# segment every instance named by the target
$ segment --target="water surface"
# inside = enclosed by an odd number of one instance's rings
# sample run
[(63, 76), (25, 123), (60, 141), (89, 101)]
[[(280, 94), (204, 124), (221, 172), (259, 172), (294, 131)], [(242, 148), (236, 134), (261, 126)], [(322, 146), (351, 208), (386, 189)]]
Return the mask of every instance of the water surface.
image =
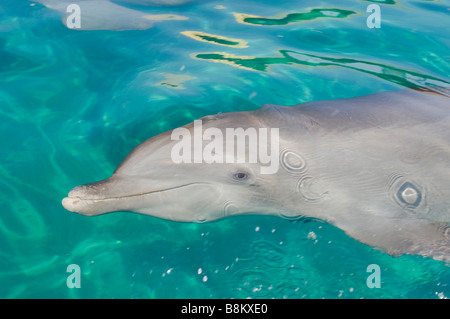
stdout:
[[(0, 298), (401, 298), (444, 298), (450, 296), (450, 268), (440, 262), (418, 256), (391, 257), (349, 238), (341, 230), (320, 221), (293, 222), (278, 217), (258, 216), (240, 216), (205, 224), (178, 223), (130, 213), (116, 213), (90, 218), (65, 211), (60, 201), (72, 187), (108, 177), (133, 147), (153, 135), (185, 124), (208, 114), (255, 109), (266, 103), (292, 105), (313, 100), (349, 97), (412, 86), (448, 84), (450, 71), (450, 5), (448, 1), (403, 0), (371, 1), (276, 1), (200, 1), (169, 7), (119, 3), (147, 15), (173, 15), (187, 18), (135, 24), (140, 19), (116, 20), (115, 27), (128, 30), (71, 30), (62, 23), (63, 14), (35, 2), (23, 0), (1, 0), (0, 9), (0, 128), (2, 139), (0, 177)], [(66, 284), (68, 264), (79, 264), (81, 271), (81, 289), (69, 289)], [(368, 289), (366, 267), (377, 263), (381, 269), (381, 288)], [(378, 4), (381, 9), (381, 29), (367, 28), (368, 4)], [(108, 10), (101, 18), (108, 21)]]

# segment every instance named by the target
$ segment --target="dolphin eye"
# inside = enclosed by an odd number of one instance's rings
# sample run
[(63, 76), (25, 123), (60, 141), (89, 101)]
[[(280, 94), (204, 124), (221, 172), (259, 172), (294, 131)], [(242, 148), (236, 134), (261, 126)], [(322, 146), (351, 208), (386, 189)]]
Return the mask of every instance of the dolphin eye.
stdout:
[(235, 180), (240, 180), (238, 181), (246, 180), (248, 178), (248, 174), (243, 172), (238, 172), (236, 173), (235, 173), (233, 177), (234, 177)]

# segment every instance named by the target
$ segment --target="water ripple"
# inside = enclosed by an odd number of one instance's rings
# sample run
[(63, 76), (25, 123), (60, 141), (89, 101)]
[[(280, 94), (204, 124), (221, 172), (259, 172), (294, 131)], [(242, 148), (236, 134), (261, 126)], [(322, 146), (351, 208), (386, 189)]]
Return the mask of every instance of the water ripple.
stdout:
[(450, 82), (439, 78), (415, 71), (407, 70), (385, 64), (361, 60), (346, 58), (335, 58), (310, 54), (289, 50), (279, 50), (279, 55), (266, 57), (246, 56), (239, 56), (223, 52), (201, 53), (195, 53), (190, 56), (195, 59), (227, 64), (236, 67), (249, 70), (267, 72), (270, 66), (275, 65), (307, 66), (322, 67), (340, 67), (362, 72), (405, 87), (412, 87), (432, 85), (433, 86), (449, 86)]
[(281, 267), (286, 267), (288, 263), (288, 259), (287, 256), (282, 249), (276, 246), (276, 245), (269, 241), (261, 240), (257, 240), (259, 241), (254, 241), (251, 245), (251, 249), (254, 258), (258, 258), (261, 262), (261, 263), (274, 268)]

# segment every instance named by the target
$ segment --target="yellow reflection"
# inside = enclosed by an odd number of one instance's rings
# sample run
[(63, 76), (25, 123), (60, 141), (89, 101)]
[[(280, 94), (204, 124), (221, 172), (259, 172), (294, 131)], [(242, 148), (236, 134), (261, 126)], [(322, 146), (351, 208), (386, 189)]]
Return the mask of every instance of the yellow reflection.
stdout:
[(241, 13), (234, 13), (235, 18), (239, 23), (263, 26), (281, 26), (299, 22), (325, 18), (345, 18), (356, 13), (355, 11), (335, 8), (313, 8), (308, 11), (304, 12), (298, 12), (282, 14), (279, 14), (273, 17), (266, 17)]
[(184, 31), (180, 33), (182, 34), (196, 40), (210, 43), (219, 45), (232, 47), (239, 48), (246, 48), (248, 43), (245, 41), (240, 39), (236, 39), (210, 34), (204, 32), (196, 31)]

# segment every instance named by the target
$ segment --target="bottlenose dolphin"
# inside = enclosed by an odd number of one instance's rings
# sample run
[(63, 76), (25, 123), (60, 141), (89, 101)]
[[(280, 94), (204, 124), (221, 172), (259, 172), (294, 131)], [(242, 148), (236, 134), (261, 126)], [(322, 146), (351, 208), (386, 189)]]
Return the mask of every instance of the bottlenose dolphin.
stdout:
[[(90, 216), (117, 211), (130, 211), (176, 221), (191, 222), (213, 221), (228, 216), (242, 214), (258, 214), (279, 215), (287, 218), (308, 217), (323, 220), (336, 226), (355, 239), (392, 255), (416, 254), (450, 262), (450, 101), (447, 90), (441, 90), (442, 94), (434, 92), (420, 92), (408, 89), (345, 99), (309, 102), (295, 106), (264, 105), (258, 110), (211, 115), (202, 118), (202, 131), (207, 132), (208, 128), (243, 128), (247, 133), (249, 128), (277, 128), (279, 133), (278, 148), (279, 169), (274, 174), (261, 174), (261, 162), (174, 162), (171, 155), (179, 140), (173, 138), (173, 131), (168, 131), (151, 138), (134, 148), (109, 179), (75, 187), (61, 203), (67, 210)], [(192, 123), (183, 127), (184, 131), (195, 133), (196, 126)]]

